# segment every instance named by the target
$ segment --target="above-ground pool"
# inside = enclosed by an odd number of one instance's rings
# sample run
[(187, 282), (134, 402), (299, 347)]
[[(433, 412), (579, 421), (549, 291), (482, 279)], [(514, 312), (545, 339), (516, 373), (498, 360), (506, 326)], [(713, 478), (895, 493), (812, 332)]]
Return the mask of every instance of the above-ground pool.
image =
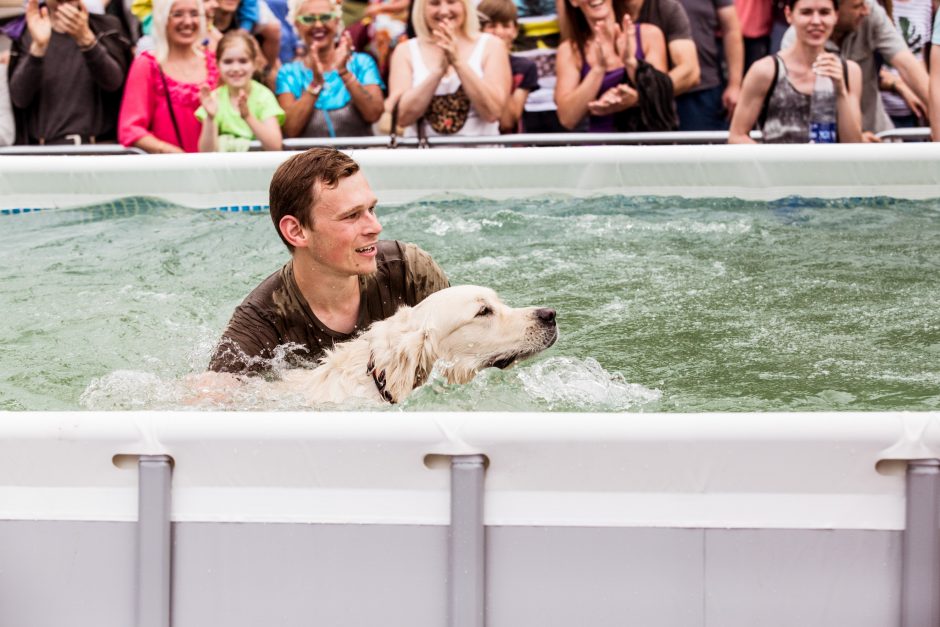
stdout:
[(491, 285), (511, 304), (556, 308), (562, 337), (549, 351), (508, 371), (488, 370), (467, 386), (448, 386), (435, 377), (402, 405), (377, 411), (306, 409), (290, 398), (261, 402), (252, 384), (220, 404), (188, 401), (185, 378), (200, 371), (236, 303), (288, 258), (266, 214), (266, 186), (284, 154), (29, 158), (0, 156), (0, 410), (0, 421), (0, 625), (115, 627), (370, 625), (528, 627), (645, 625), (659, 627), (919, 626), (940, 624), (940, 315), (938, 311), (940, 148), (887, 146), (747, 146), (361, 151), (355, 154), (378, 195), (385, 236), (417, 242), (441, 263), (453, 282)]
[[(433, 255), (455, 283), (493, 286), (509, 304), (556, 308), (562, 337), (550, 351), (509, 371), (489, 370), (469, 386), (447, 386), (436, 380), (403, 403), (403, 409), (618, 411), (923, 410), (940, 408), (940, 245), (940, 202), (876, 199), (744, 201), (729, 199), (695, 200), (617, 195), (586, 198), (473, 199), (429, 200), (380, 207), (385, 237), (415, 242)], [(162, 409), (187, 406), (183, 376), (204, 370), (212, 348), (237, 302), (288, 258), (266, 211), (232, 212), (171, 206), (159, 200), (137, 198), (85, 207), (4, 216), (0, 254), (0, 298), (8, 317), (0, 332), (5, 357), (0, 374), (0, 407), (7, 409)], [(225, 408), (300, 408), (295, 399), (257, 401), (250, 388)]]

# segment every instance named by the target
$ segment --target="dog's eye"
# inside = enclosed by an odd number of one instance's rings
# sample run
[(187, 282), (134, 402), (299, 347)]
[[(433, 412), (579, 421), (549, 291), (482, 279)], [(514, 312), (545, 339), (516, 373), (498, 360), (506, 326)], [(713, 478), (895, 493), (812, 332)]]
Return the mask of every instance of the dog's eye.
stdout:
[(476, 317), (481, 317), (490, 315), (493, 313), (492, 309), (485, 305), (483, 305), (480, 309), (476, 315)]

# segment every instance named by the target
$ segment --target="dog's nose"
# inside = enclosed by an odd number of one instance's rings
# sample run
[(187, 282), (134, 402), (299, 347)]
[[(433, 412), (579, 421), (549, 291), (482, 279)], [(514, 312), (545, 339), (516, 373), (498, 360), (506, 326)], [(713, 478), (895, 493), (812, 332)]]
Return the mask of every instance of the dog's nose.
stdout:
[(554, 309), (546, 308), (538, 308), (535, 313), (537, 317), (542, 323), (550, 326), (554, 324), (555, 320), (556, 313)]

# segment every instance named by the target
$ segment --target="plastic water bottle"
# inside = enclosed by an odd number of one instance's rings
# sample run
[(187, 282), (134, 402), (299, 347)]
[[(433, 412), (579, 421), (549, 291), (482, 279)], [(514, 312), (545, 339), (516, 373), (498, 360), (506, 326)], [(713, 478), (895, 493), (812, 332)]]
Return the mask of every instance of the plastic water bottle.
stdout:
[(821, 75), (816, 75), (814, 87), (811, 99), (810, 112), (809, 137), (810, 143), (835, 143), (837, 139), (836, 120), (836, 102), (834, 86), (831, 78)]

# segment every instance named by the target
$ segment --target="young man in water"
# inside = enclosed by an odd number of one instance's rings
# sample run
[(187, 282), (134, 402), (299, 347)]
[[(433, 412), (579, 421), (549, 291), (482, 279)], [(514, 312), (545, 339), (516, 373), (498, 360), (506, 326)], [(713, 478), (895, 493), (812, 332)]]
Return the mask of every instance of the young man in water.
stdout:
[(292, 364), (314, 361), (336, 343), (349, 339), (372, 323), (390, 316), (403, 304), (413, 306), (432, 293), (450, 285), (444, 273), (428, 254), (413, 244), (377, 239), (382, 229), (375, 213), (377, 200), (357, 163), (343, 153), (331, 148), (315, 148), (288, 158), (275, 172), (270, 187), (270, 214), (280, 237), (291, 253), (291, 259), (250, 293), (236, 309), (211, 360), (209, 370), (240, 374), (261, 373), (270, 369), (278, 347), (287, 345), (285, 358)]

